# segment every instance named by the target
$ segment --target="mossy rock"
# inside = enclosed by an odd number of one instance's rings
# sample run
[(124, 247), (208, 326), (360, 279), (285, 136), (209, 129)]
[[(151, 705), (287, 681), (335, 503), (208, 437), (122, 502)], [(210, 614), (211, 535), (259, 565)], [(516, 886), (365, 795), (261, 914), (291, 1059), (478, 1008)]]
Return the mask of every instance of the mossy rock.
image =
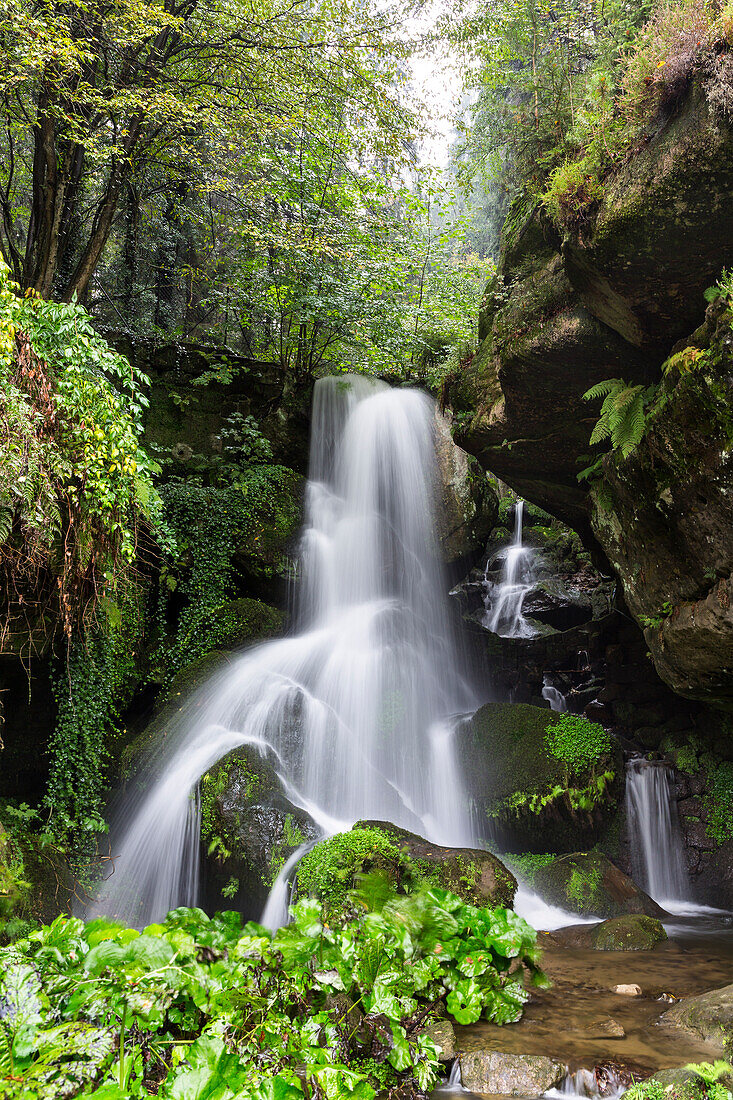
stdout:
[(309, 815), (289, 800), (276, 770), (274, 755), (262, 755), (257, 746), (245, 745), (230, 752), (203, 776), (201, 782), (201, 839), (207, 853), (205, 883), (206, 901), (211, 908), (222, 907), (222, 893), (250, 916), (258, 916), (274, 881), (288, 858), (300, 845), (316, 839), (320, 831)]
[(121, 737), (110, 747), (119, 780), (127, 781), (134, 777), (148, 758), (159, 739), (166, 735), (170, 726), (182, 713), (189, 699), (218, 672), (226, 668), (232, 661), (232, 656), (221, 650), (214, 650), (191, 662), (179, 671), (165, 692), (160, 695), (152, 720), (142, 729), (127, 738)]
[(214, 649), (234, 649), (277, 636), (283, 631), (284, 613), (280, 610), (257, 599), (242, 598), (226, 602), (212, 612), (201, 624), (201, 631), (207, 635), (207, 647)]
[[(593, 846), (604, 822), (615, 811), (622, 772), (621, 750), (600, 728), (573, 717), (579, 729), (586, 729), (609, 749), (584, 765), (570, 767), (550, 751), (551, 729), (566, 718), (546, 709), (526, 704), (488, 703), (481, 707), (457, 732), (462, 767), (480, 815), (487, 816), (500, 843), (508, 849), (535, 852), (570, 851)], [(578, 809), (576, 793), (589, 789), (599, 795), (589, 810)], [(604, 774), (613, 775), (613, 780), (600, 780)]]
[(301, 862), (298, 872), (298, 892), (318, 897), (331, 912), (343, 909), (349, 891), (358, 885), (361, 875), (380, 871), (397, 890), (407, 892), (426, 884), (449, 890), (476, 907), (496, 906), (511, 907), (517, 886), (515, 878), (494, 855), (483, 850), (438, 846), (415, 834), (384, 821), (363, 821), (357, 823), (350, 832), (339, 834), (321, 842)]
[(534, 888), (542, 899), (565, 910), (584, 916), (605, 919), (637, 914), (658, 918), (665, 916), (663, 909), (605, 856), (597, 852), (577, 852), (556, 857), (553, 862), (537, 868), (534, 877)]
[(172, 680), (164, 696), (165, 704), (172, 704), (175, 709), (179, 709), (183, 701), (189, 697), (202, 686), (218, 671), (231, 662), (231, 658), (223, 650), (217, 649), (212, 650), (183, 667)]
[(664, 1013), (662, 1019), (665, 1024), (671, 1024), (720, 1049), (727, 1048), (733, 1037), (733, 983), (695, 996), (685, 998)]
[(637, 914), (631, 914), (603, 921), (591, 931), (591, 944), (594, 949), (605, 951), (628, 951), (651, 950), (668, 938), (665, 930), (660, 920), (649, 916)]

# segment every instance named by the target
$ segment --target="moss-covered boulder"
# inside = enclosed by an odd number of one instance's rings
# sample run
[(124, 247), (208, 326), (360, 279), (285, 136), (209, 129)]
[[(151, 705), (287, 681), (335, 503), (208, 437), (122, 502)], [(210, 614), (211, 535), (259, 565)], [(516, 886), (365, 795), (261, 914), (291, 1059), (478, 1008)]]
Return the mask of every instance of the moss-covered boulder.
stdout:
[(350, 832), (338, 834), (321, 842), (303, 858), (298, 869), (298, 893), (319, 897), (329, 910), (339, 911), (345, 903), (349, 891), (358, 885), (362, 875), (379, 871), (397, 890), (411, 890), (426, 884), (448, 889), (472, 905), (511, 907), (517, 884), (513, 876), (494, 855), (483, 850), (445, 847), (433, 844), (416, 834), (382, 821), (364, 821), (356, 824)]
[(487, 703), (458, 729), (459, 754), (465, 776), (480, 815), (488, 818), (496, 835), (508, 849), (539, 852), (568, 851), (593, 844), (616, 805), (622, 772), (620, 748), (603, 728), (578, 716), (562, 715), (527, 704)]
[(665, 916), (664, 910), (606, 857), (598, 852), (577, 852), (560, 856), (536, 869), (533, 882), (534, 889), (546, 901), (563, 909), (586, 917), (613, 918), (633, 914), (641, 914), (656, 918)]
[(223, 894), (249, 915), (258, 916), (274, 881), (289, 856), (302, 844), (316, 839), (320, 831), (308, 814), (289, 800), (274, 766), (274, 760), (262, 755), (256, 746), (246, 745), (232, 751), (204, 775), (201, 781), (201, 837), (206, 853), (205, 893), (210, 905), (221, 908)]
[(667, 940), (667, 934), (660, 920), (649, 916), (637, 914), (630, 914), (625, 916), (613, 918), (602, 922), (591, 930), (590, 938), (592, 947), (597, 950), (608, 951), (628, 951), (651, 950), (659, 944)]

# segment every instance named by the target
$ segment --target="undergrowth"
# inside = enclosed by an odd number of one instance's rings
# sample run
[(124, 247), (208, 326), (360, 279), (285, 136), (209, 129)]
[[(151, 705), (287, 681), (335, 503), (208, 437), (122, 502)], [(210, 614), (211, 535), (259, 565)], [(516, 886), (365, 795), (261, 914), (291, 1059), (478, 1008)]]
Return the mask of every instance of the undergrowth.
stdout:
[(518, 1021), (528, 996), (522, 978), (544, 985), (534, 931), (510, 910), (473, 908), (445, 890), (429, 890), (401, 898), (387, 891), (375, 909), (357, 894), (345, 917), (324, 919), (319, 902), (309, 898), (293, 907), (293, 923), (274, 934), (230, 911), (210, 919), (199, 909), (178, 908), (140, 933), (103, 918), (87, 923), (61, 917), (0, 952), (0, 1093), (9, 1100), (54, 1100), (62, 1096), (92, 1096), (104, 1100), (133, 1100), (155, 1094), (174, 1100), (304, 1100), (372, 1100), (378, 1091), (395, 1100), (422, 1097), (437, 1084), (440, 1048), (425, 1033), (425, 1025), (436, 1015), (447, 1014), (463, 1025), (482, 1018), (500, 1024)]
[(571, 153), (551, 174), (541, 199), (559, 226), (580, 231), (604, 196), (607, 177), (643, 144), (645, 131), (660, 115), (673, 113), (694, 80), (700, 84), (714, 114), (722, 120), (733, 120), (733, 4), (717, 1), (683, 0), (673, 3), (665, 0), (657, 5), (646, 25), (636, 33), (631, 49), (619, 53), (616, 68), (600, 68), (587, 78), (584, 101), (574, 110), (573, 123), (564, 140)]

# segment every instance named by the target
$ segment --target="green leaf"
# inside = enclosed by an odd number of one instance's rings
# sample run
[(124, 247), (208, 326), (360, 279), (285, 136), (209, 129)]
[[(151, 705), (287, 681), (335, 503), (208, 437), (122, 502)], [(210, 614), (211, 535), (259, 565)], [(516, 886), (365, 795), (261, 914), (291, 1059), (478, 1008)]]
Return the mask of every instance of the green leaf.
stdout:
[(156, 970), (167, 965), (173, 958), (174, 952), (170, 944), (162, 937), (142, 934), (127, 945), (127, 960), (144, 963), (151, 970)]
[(84, 961), (84, 968), (91, 974), (97, 976), (107, 967), (116, 968), (121, 966), (127, 959), (127, 947), (112, 940), (103, 940), (90, 950)]
[(178, 1071), (167, 1088), (166, 1096), (171, 1100), (232, 1100), (237, 1090), (245, 1083), (246, 1074), (236, 1055), (226, 1052), (223, 1041), (215, 1036), (204, 1034), (194, 1042), (187, 1053), (185, 1067)]
[(459, 982), (454, 989), (448, 996), (446, 1002), (448, 1010), (458, 1023), (464, 1025), (474, 1023), (480, 1018), (483, 1006), (482, 988), (473, 980)]

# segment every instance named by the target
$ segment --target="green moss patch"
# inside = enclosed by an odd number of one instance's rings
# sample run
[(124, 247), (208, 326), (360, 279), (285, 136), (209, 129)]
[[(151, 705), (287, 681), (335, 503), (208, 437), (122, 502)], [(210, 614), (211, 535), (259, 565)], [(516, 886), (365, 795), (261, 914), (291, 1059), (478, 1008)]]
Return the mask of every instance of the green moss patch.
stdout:
[(592, 946), (597, 950), (614, 951), (643, 950), (651, 950), (658, 944), (667, 940), (667, 935), (660, 920), (645, 915), (628, 915), (605, 921), (592, 930), (591, 937)]
[(343, 910), (348, 894), (357, 884), (359, 876), (375, 870), (383, 871), (397, 887), (410, 887), (422, 881), (420, 873), (410, 860), (402, 856), (396, 844), (379, 828), (356, 828), (347, 833), (338, 834), (321, 842), (305, 855), (298, 867), (298, 894), (317, 897), (329, 912)]
[(516, 881), (510, 871), (491, 853), (476, 849), (450, 848), (432, 844), (420, 836), (386, 822), (360, 822), (348, 833), (339, 834), (322, 842), (303, 858), (298, 869), (298, 891), (319, 898), (328, 910), (341, 911), (346, 904), (349, 892), (360, 884), (362, 878), (376, 872), (399, 892), (410, 892), (422, 886), (448, 889), (469, 904), (481, 907), (489, 905), (511, 907), (516, 889)]
[(508, 846), (515, 839), (530, 849), (542, 850), (550, 846), (561, 851), (594, 844), (600, 825), (600, 809), (606, 817), (616, 806), (620, 751), (604, 728), (579, 716), (556, 713), (524, 704), (494, 704), (487, 704), (475, 713), (464, 736), (465, 773), (474, 777), (474, 793), (485, 813), (500, 829)]

